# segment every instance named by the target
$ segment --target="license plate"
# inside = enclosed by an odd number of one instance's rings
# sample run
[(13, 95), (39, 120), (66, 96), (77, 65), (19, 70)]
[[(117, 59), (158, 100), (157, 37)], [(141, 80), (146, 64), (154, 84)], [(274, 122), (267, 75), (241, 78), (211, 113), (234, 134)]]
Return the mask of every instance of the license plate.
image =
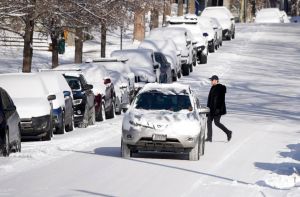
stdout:
[(167, 135), (155, 134), (152, 136), (153, 141), (166, 141), (167, 139)]

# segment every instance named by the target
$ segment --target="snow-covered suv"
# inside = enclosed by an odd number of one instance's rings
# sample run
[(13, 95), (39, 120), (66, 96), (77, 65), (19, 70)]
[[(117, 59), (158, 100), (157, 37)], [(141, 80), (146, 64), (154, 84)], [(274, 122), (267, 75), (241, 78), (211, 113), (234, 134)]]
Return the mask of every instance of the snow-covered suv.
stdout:
[(193, 47), (192, 42), (194, 40), (191, 33), (188, 29), (181, 27), (173, 27), (175, 28), (168, 27), (165, 27), (161, 28), (156, 28), (151, 31), (147, 39), (171, 39), (176, 43), (177, 47), (181, 52), (181, 69), (182, 73), (184, 76), (189, 75), (190, 71), (191, 73), (193, 69), (193, 64), (197, 63), (196, 62), (196, 54)]
[(223, 30), (223, 39), (225, 38), (228, 40), (234, 39), (235, 37), (235, 22), (234, 17), (232, 14), (226, 7), (222, 6), (216, 6), (214, 7), (209, 7), (205, 8), (201, 15), (201, 16), (212, 17), (217, 19), (221, 25)]
[(121, 147), (122, 157), (126, 158), (131, 157), (132, 153), (138, 153), (139, 151), (162, 152), (169, 152), (180, 153), (189, 155), (189, 160), (198, 160), (200, 156), (204, 154), (206, 122), (206, 115), (210, 110), (207, 108), (201, 108), (198, 100), (194, 95), (189, 86), (177, 84), (154, 84), (146, 84), (139, 93), (124, 117), (122, 127), (122, 132)]

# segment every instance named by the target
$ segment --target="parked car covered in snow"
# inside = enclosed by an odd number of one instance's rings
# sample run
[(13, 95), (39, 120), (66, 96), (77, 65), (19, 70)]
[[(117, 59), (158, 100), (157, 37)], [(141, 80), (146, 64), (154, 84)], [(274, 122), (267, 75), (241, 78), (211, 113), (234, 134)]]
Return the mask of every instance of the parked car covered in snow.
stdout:
[(4, 89), (0, 87), (0, 155), (6, 156), (10, 156), (9, 155), (12, 149), (13, 150), (17, 152), (21, 152), (21, 139), (20, 122), (20, 118), (16, 109), (16, 107), (8, 94)]
[(147, 83), (160, 82), (161, 69), (161, 65), (155, 60), (154, 51), (150, 49), (127, 49), (125, 50), (118, 50), (114, 51), (111, 53), (111, 57), (116, 58), (120, 58), (127, 59), (126, 63), (125, 64), (129, 66), (130, 70), (134, 73), (136, 79), (135, 82), (138, 83), (142, 82), (143, 83)]
[(79, 72), (69, 71), (66, 70), (63, 75), (71, 88), (73, 93), (74, 121), (75, 126), (82, 128), (85, 128), (90, 125), (94, 125), (95, 123), (95, 98), (94, 94), (92, 90), (93, 89), (93, 85), (87, 83), (87, 82), (83, 74)]
[(204, 33), (205, 34), (206, 32), (206, 38), (208, 42), (208, 52), (213, 53), (217, 48), (217, 32), (215, 31), (211, 22), (211, 18), (209, 17), (204, 17), (202, 16), (198, 18), (198, 23), (199, 27)]
[(223, 30), (221, 25), (217, 19), (212, 17), (211, 20), (212, 25), (214, 30), (215, 30), (217, 36), (216, 39), (216, 44), (218, 48), (221, 46), (222, 46), (223, 36)]
[(156, 52), (160, 52), (164, 54), (166, 57), (167, 61), (171, 64), (172, 74), (173, 81), (177, 81), (178, 80), (176, 79), (181, 77), (181, 54), (179, 50), (173, 40), (169, 39), (164, 39), (166, 40), (160, 39), (146, 39), (140, 43), (139, 48), (151, 49)]
[(46, 140), (51, 140), (53, 133), (53, 129), (54, 127), (53, 122), (52, 101), (56, 99), (56, 95), (49, 95), (48, 92), (41, 79), (37, 74), (27, 74), (20, 73), (16, 74), (4, 74), (0, 75), (0, 87), (2, 87), (8, 92), (17, 108), (17, 111), (20, 117), (21, 121), (21, 133), (22, 139), (27, 138), (34, 138)]
[(291, 22), (290, 19), (285, 11), (281, 10), (280, 12), (283, 20), (283, 23), (290, 23)]
[(55, 133), (60, 134), (64, 134), (65, 130), (66, 131), (68, 132), (73, 130), (73, 98), (72, 91), (65, 79), (61, 73), (53, 72), (40, 72), (38, 74), (42, 80), (50, 95), (51, 94), (56, 95), (56, 99), (52, 101), (53, 107), (53, 113), (55, 125)]
[(193, 45), (195, 52), (197, 55), (197, 59), (199, 63), (203, 64), (207, 63), (208, 47), (208, 42), (202, 31), (199, 27), (198, 25), (198, 21), (197, 17), (192, 18), (192, 16), (191, 15), (187, 15), (184, 17), (172, 17), (169, 22), (169, 27), (182, 27), (188, 29), (191, 33), (194, 40), (193, 41)]
[(216, 6), (212, 7), (206, 7), (203, 11), (201, 15), (201, 16), (212, 17), (217, 19), (221, 25), (223, 30), (223, 38), (229, 40), (234, 39), (235, 37), (235, 22), (234, 18), (232, 14), (226, 7), (222, 6)]
[(190, 160), (198, 160), (200, 156), (204, 154), (206, 122), (206, 114), (209, 113), (209, 109), (200, 107), (189, 86), (174, 84), (147, 84), (139, 93), (124, 117), (122, 127), (122, 133), (121, 148), (122, 156), (126, 158), (131, 157), (133, 153), (138, 153), (139, 151), (162, 152), (170, 152), (188, 154)]
[(282, 23), (284, 22), (282, 14), (278, 8), (266, 8), (259, 10), (256, 14), (255, 19), (255, 23)]
[(148, 39), (171, 39), (174, 41), (181, 53), (181, 69), (182, 73), (184, 76), (189, 75), (190, 71), (191, 73), (193, 69), (193, 64), (196, 64), (196, 54), (193, 47), (192, 42), (194, 39), (190, 36), (192, 36), (191, 32), (185, 28), (181, 27), (172, 28), (170, 27), (164, 27), (162, 28), (156, 28), (152, 30), (151, 31), (148, 37)]

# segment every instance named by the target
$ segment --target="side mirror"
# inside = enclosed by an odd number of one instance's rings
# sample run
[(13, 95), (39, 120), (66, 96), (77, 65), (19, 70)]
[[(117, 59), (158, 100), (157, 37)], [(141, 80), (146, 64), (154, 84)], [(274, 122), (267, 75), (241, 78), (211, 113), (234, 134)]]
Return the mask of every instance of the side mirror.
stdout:
[(104, 82), (105, 85), (111, 83), (111, 79), (110, 78), (106, 78), (105, 77)]
[(63, 93), (65, 98), (66, 97), (70, 97), (71, 96), (71, 92), (69, 91), (65, 91)]
[(181, 56), (181, 52), (178, 50), (176, 53), (177, 56)]
[(193, 41), (192, 44), (194, 45), (198, 43), (197, 41)]
[(160, 66), (160, 64), (156, 62), (157, 63), (154, 63), (153, 67), (155, 70), (159, 68)]
[(209, 114), (210, 113), (210, 109), (207, 107), (201, 107), (199, 110), (199, 114)]
[(56, 95), (50, 95), (47, 97), (48, 101), (51, 101), (56, 99)]
[(208, 37), (208, 33), (203, 33), (204, 38), (205, 37)]

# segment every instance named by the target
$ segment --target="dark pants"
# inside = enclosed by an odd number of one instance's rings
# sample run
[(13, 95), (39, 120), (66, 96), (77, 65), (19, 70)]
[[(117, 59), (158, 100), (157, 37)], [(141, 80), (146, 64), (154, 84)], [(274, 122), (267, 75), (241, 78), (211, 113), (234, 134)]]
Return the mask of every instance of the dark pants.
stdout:
[(207, 135), (207, 139), (210, 139), (211, 141), (212, 137), (212, 122), (214, 121), (216, 126), (220, 128), (222, 130), (227, 134), (227, 137), (230, 133), (230, 132), (221, 122), (220, 124), (221, 115), (217, 115), (219, 116), (208, 116), (207, 121), (207, 130), (208, 128)]

